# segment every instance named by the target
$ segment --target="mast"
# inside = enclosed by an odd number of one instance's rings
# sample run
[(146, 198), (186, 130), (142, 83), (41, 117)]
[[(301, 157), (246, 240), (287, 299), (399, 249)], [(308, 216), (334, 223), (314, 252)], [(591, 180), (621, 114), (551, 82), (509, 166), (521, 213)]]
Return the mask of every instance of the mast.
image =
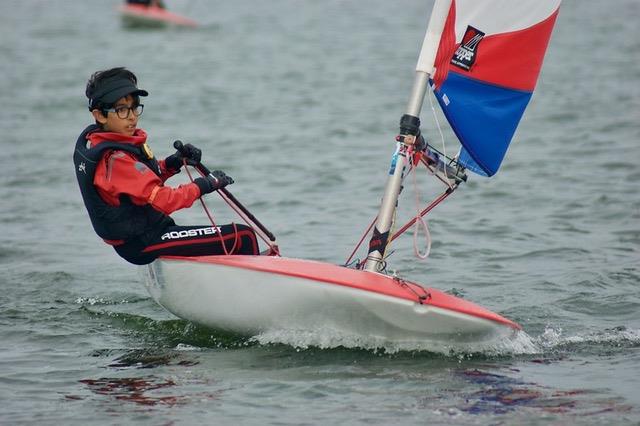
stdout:
[(390, 170), (376, 223), (369, 245), (369, 251), (364, 269), (370, 271), (379, 272), (383, 267), (383, 258), (388, 245), (390, 232), (406, 168), (408, 151), (416, 141), (416, 136), (419, 132), (420, 121), (419, 117), (430, 76), (434, 70), (434, 63), (442, 32), (448, 15), (452, 0), (435, 0), (428, 26), (416, 67), (416, 72), (413, 86), (405, 112), (400, 121), (400, 132), (398, 137), (395, 151), (392, 157)]

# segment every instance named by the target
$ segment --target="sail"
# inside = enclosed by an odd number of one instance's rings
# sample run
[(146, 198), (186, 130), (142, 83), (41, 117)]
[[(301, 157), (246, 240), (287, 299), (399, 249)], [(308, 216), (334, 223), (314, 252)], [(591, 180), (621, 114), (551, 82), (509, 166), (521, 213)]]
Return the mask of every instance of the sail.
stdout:
[[(417, 70), (428, 73), (438, 101), (445, 115), (462, 145), (459, 161), (470, 170), (482, 175), (491, 176), (497, 172), (535, 87), (560, 4), (560, 0), (437, 0), (433, 11), (449, 6), (441, 33), (434, 35), (428, 29)], [(437, 46), (434, 60), (422, 58), (426, 46), (432, 45), (431, 51), (436, 42)]]

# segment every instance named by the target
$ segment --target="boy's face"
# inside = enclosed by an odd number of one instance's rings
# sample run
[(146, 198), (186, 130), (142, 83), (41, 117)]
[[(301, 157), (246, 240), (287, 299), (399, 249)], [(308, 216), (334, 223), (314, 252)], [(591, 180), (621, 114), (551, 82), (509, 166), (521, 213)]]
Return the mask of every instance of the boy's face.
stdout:
[[(137, 128), (138, 117), (133, 110), (126, 110), (126, 108), (133, 108), (138, 105), (137, 101), (132, 95), (128, 95), (119, 99), (113, 106), (112, 110), (108, 111), (106, 116), (99, 110), (93, 110), (92, 113), (94, 117), (102, 126), (105, 131), (117, 133), (132, 136)], [(120, 109), (124, 111), (124, 114), (113, 111), (113, 109), (117, 110)], [(124, 115), (127, 118), (119, 118)]]

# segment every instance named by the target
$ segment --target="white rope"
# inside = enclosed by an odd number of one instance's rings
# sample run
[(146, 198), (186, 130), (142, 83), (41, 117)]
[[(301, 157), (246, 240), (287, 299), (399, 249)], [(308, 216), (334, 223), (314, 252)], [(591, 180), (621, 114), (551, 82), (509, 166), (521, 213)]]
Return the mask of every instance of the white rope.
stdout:
[[(438, 131), (440, 135), (442, 147), (442, 152), (444, 157), (443, 162), (443, 172), (445, 176), (447, 176), (445, 166), (445, 161), (447, 157), (446, 152), (446, 148), (445, 141), (443, 133), (437, 114), (433, 101), (433, 97), (435, 97), (435, 92), (434, 94), (433, 88), (431, 84), (428, 85), (429, 90), (428, 96), (432, 112)], [(447, 178), (445, 183), (451, 188), (453, 187)]]
[[(417, 257), (422, 260), (426, 260), (430, 254), (432, 241), (429, 228), (427, 222), (420, 214), (420, 205), (421, 205), (415, 170), (415, 165), (412, 165), (413, 176), (416, 207), (416, 219), (413, 236), (414, 248), (414, 252)], [(435, 94), (431, 85), (428, 85), (429, 89), (428, 97), (433, 116), (441, 139), (442, 151), (444, 158), (442, 163), (444, 176), (447, 176), (445, 166), (446, 168), (446, 148), (444, 135), (438, 118), (436, 109), (434, 105), (433, 98)], [(423, 230), (426, 243), (426, 249), (424, 253), (420, 253), (418, 246), (418, 235), (421, 229)], [(437, 169), (436, 167), (432, 172), (427, 166), (427, 170), (434, 175)], [(450, 189), (452, 186), (449, 179), (445, 179)]]
[[(416, 205), (416, 221), (414, 225), (413, 239), (414, 247), (414, 252), (417, 257), (422, 260), (426, 260), (430, 254), (431, 248), (431, 235), (427, 223), (420, 214), (420, 207), (421, 203), (418, 189), (416, 167), (412, 164), (414, 190)], [(425, 253), (420, 253), (418, 246), (418, 235), (421, 227), (424, 231), (426, 243), (426, 249)]]

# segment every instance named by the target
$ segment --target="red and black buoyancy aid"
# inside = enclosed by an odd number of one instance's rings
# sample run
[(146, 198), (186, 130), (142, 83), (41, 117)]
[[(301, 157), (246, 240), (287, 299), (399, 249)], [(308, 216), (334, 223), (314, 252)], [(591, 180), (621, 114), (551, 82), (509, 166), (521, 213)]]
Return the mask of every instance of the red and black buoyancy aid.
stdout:
[(77, 140), (73, 157), (76, 175), (84, 203), (96, 234), (108, 242), (126, 242), (132, 239), (140, 238), (144, 241), (145, 237), (151, 238), (168, 226), (175, 225), (170, 217), (155, 209), (150, 205), (139, 206), (134, 204), (125, 194), (120, 197), (120, 206), (109, 205), (101, 198), (94, 185), (94, 177), (98, 163), (103, 155), (108, 151), (114, 150), (125, 151), (134, 155), (136, 159), (146, 165), (156, 174), (160, 177), (160, 169), (155, 158), (150, 159), (143, 153), (141, 148), (130, 144), (106, 141), (92, 148), (87, 138), (88, 133), (101, 129), (95, 124), (87, 127), (80, 135)]

